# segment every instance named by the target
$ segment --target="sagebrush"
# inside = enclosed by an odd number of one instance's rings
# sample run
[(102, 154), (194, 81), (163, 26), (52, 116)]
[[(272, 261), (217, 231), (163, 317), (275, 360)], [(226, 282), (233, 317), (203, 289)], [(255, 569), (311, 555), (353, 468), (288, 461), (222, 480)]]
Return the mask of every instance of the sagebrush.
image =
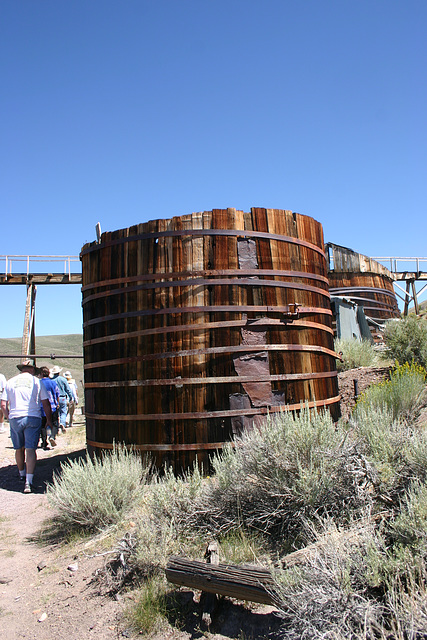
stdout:
[[(116, 573), (115, 591), (122, 589), (137, 574), (143, 582), (136, 606), (127, 612), (137, 630), (160, 629), (170, 615), (164, 605), (172, 588), (166, 584), (163, 571), (169, 555), (178, 553), (201, 560), (208, 539), (218, 540), (222, 562), (255, 562), (273, 567), (278, 610), (283, 619), (283, 630), (275, 637), (316, 639), (323, 638), (366, 640), (374, 638), (404, 640), (420, 638), (427, 633), (426, 581), (427, 541), (427, 425), (414, 420), (425, 400), (425, 371), (413, 363), (396, 367), (388, 383), (370, 387), (348, 421), (333, 422), (328, 412), (305, 409), (298, 413), (286, 411), (270, 416), (264, 423), (246, 432), (212, 458), (213, 476), (204, 477), (197, 466), (178, 478), (167, 468), (156, 474), (137, 457), (120, 450), (100, 460), (67, 465), (49, 492), (69, 526), (81, 527), (85, 519), (95, 531), (110, 524), (112, 511), (116, 520), (132, 512), (133, 534), (126, 533), (117, 547), (117, 563), (122, 562), (122, 573)], [(105, 504), (119, 505), (95, 521), (94, 505), (100, 503), (98, 492)], [(118, 477), (129, 478), (125, 494), (133, 497), (127, 501), (115, 494)], [(300, 549), (299, 563), (286, 567), (287, 553)], [(115, 467), (119, 475), (111, 483), (100, 480)]]
[(54, 476), (53, 483), (47, 489), (48, 501), (56, 511), (55, 522), (57, 528), (65, 533), (78, 531), (91, 532), (101, 531), (108, 526), (119, 522), (123, 514), (130, 509), (141, 496), (141, 487), (146, 483), (150, 469), (150, 464), (139, 456), (121, 446), (116, 446), (111, 453), (104, 453), (99, 457), (63, 462), (59, 475)]
[(409, 363), (413, 362), (425, 368), (427, 367), (427, 319), (413, 314), (398, 320), (391, 320), (386, 324), (384, 337), (388, 353), (393, 360), (397, 360), (399, 364)]
[(341, 359), (337, 360), (337, 367), (338, 371), (344, 371), (359, 367), (378, 366), (381, 361), (380, 355), (371, 342), (365, 339), (360, 340), (356, 339), (336, 339), (334, 345), (335, 352), (341, 355)]
[(385, 380), (368, 388), (360, 397), (358, 401), (358, 407), (370, 405), (374, 408), (385, 407), (391, 411), (394, 418), (400, 417), (408, 420), (414, 417), (420, 406), (425, 392), (426, 370), (421, 366), (414, 363), (406, 363), (402, 365), (397, 364), (391, 372), (389, 380)]

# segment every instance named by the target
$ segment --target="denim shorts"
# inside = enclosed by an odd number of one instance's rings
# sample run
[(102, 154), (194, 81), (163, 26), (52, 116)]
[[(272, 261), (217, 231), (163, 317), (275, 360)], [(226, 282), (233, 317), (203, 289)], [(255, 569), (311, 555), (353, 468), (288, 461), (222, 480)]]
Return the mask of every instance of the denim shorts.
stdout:
[(10, 433), (13, 446), (15, 450), (20, 449), (23, 447), (30, 449), (37, 449), (39, 439), (41, 430), (41, 417), (27, 416), (29, 417), (24, 417), (10, 418), (9, 422), (10, 424)]

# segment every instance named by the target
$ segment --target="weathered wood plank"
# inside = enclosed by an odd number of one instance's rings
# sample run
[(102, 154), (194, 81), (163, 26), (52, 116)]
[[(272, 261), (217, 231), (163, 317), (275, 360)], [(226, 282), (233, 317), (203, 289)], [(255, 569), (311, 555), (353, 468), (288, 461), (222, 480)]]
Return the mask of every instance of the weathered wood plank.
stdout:
[(261, 567), (242, 565), (221, 564), (216, 565), (190, 560), (173, 555), (169, 560), (165, 572), (166, 578), (174, 584), (184, 586), (241, 600), (245, 600), (260, 603), (274, 605), (274, 583), (270, 570)]
[(44, 273), (37, 274), (15, 273), (13, 274), (0, 274), (0, 284), (6, 285), (43, 284), (81, 284), (83, 280), (82, 274), (72, 274), (50, 273), (42, 274)]

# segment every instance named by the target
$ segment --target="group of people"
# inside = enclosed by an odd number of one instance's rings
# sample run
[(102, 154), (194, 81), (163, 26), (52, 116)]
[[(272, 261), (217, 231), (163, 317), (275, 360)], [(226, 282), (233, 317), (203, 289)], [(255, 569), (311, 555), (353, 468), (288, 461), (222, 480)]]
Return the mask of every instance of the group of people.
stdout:
[(24, 493), (31, 493), (33, 489), (33, 480), (37, 457), (36, 452), (40, 438), (43, 448), (55, 447), (57, 433), (66, 433), (67, 415), (69, 416), (68, 426), (72, 426), (74, 411), (78, 403), (78, 392), (76, 383), (68, 370), (61, 376), (62, 368), (55, 366), (50, 370), (46, 367), (37, 368), (29, 359), (16, 366), (20, 373), (7, 381), (4, 376), (0, 374), (1, 419), (0, 428), (4, 431), (4, 418), (9, 420), (10, 432), (20, 479), (24, 483)]

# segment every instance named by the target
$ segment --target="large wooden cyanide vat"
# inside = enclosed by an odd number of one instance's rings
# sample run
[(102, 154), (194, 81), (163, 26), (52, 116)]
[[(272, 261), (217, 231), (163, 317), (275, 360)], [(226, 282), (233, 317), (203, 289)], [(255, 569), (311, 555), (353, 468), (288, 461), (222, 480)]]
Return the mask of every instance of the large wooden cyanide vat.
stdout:
[(206, 466), (209, 456), (242, 429), (271, 412), (280, 411), (286, 405), (295, 410), (305, 401), (309, 406), (328, 407), (335, 418), (340, 414), (327, 270), (321, 225), (310, 217), (286, 211), (253, 208), (249, 214), (235, 209), (215, 210), (145, 223), (101, 235), (100, 242), (88, 244), (82, 248), (85, 391), (87, 438), (89, 450), (109, 449), (114, 441), (135, 445), (136, 450), (151, 452), (158, 466), (168, 462), (178, 471), (188, 467), (197, 459)]
[(366, 317), (373, 333), (388, 319), (401, 317), (393, 286), (393, 282), (390, 272), (385, 266), (370, 258), (352, 250), (332, 243), (327, 243), (326, 248), (328, 259), (328, 275), (331, 295), (344, 296), (363, 308)]

